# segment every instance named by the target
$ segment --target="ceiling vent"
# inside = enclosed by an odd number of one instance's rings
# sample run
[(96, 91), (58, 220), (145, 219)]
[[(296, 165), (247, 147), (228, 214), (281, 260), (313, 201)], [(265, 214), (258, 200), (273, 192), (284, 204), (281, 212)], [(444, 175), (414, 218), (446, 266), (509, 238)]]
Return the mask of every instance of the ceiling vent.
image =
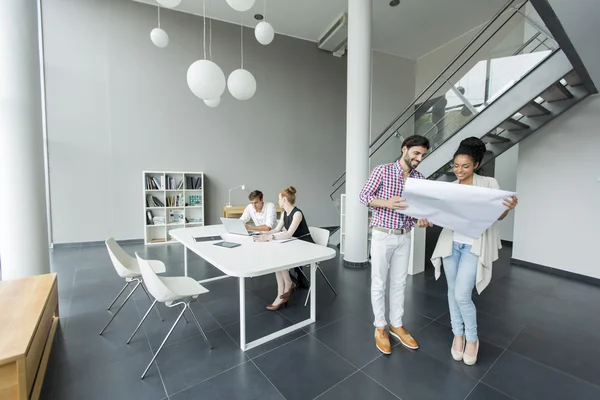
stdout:
[(348, 18), (347, 13), (343, 13), (332, 25), (327, 31), (319, 40), (317, 43), (317, 47), (322, 50), (330, 52), (335, 56), (340, 57), (344, 55), (346, 51), (348, 38)]

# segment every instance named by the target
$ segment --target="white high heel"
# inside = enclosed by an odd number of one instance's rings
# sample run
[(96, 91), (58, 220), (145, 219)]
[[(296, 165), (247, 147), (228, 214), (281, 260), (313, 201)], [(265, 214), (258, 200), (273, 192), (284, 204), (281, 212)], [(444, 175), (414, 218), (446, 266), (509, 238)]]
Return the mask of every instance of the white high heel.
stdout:
[(466, 339), (463, 346), (463, 351), (458, 351), (454, 349), (454, 345), (456, 337), (457, 336), (454, 336), (451, 349), (451, 353), (454, 360), (459, 361), (463, 360), (464, 351), (464, 347), (466, 344)]
[(477, 340), (476, 345), (476, 349), (475, 354), (474, 356), (470, 355), (465, 352), (463, 356), (463, 360), (465, 364), (470, 366), (475, 364), (477, 360), (478, 353), (479, 347), (479, 340)]

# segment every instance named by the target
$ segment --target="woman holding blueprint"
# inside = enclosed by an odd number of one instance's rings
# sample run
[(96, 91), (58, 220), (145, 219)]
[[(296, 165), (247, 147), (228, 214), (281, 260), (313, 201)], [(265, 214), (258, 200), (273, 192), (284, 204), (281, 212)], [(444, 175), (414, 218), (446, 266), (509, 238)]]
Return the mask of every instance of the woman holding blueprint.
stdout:
[[(472, 300), (472, 290), (476, 286), (479, 294), (490, 283), (492, 263), (498, 258), (498, 251), (501, 247), (498, 224), (495, 223), (480, 236), (476, 238), (445, 228), (441, 233), (431, 259), (435, 267), (435, 278), (439, 279), (442, 260), (448, 285), (448, 297), (451, 322), (454, 337), (451, 349), (451, 353), (454, 359), (458, 361), (463, 360), (465, 364), (472, 365), (476, 363), (479, 346), (477, 331), (476, 308)], [(486, 149), (485, 145), (479, 138), (471, 137), (463, 140), (453, 158), (454, 172), (458, 179), (455, 183), (494, 189), (499, 189), (499, 185), (494, 178), (481, 176), (474, 173), (483, 159)], [(502, 202), (506, 209), (497, 220), (503, 220), (510, 210), (514, 209), (518, 202), (517, 197), (513, 195)], [(420, 226), (428, 222), (419, 220)]]

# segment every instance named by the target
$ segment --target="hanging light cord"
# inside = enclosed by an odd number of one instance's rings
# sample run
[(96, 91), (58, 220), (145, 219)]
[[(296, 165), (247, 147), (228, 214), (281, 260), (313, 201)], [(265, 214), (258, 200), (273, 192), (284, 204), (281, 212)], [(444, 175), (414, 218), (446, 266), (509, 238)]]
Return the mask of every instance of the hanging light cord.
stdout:
[(206, 10), (205, 5), (206, 1), (204, 0), (203, 1), (203, 19), (204, 23), (203, 32), (203, 39), (204, 55), (204, 59), (206, 59)]
[(160, 5), (157, 7), (158, 11), (158, 28), (160, 29), (161, 26), (160, 21)]
[(209, 19), (209, 58), (212, 62), (212, 19)]
[(241, 17), (241, 25), (240, 23), (241, 31), (241, 69), (243, 69), (243, 14)]

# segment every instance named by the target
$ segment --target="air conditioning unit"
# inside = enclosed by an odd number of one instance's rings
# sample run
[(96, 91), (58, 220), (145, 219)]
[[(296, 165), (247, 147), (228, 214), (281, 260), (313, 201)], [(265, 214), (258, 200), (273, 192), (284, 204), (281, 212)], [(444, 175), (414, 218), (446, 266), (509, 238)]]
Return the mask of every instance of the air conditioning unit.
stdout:
[(348, 18), (347, 13), (343, 13), (332, 25), (327, 31), (319, 40), (317, 43), (317, 47), (322, 50), (330, 52), (335, 56), (340, 57), (344, 55), (346, 51), (348, 38)]

